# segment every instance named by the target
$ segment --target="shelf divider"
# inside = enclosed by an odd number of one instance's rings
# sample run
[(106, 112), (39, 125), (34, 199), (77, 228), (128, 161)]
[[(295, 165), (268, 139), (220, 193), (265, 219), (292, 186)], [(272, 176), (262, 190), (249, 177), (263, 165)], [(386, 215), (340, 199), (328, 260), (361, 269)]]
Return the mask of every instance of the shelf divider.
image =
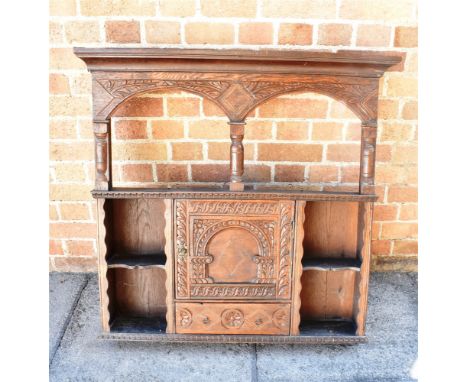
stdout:
[(361, 260), (357, 258), (308, 258), (305, 255), (302, 261), (303, 271), (312, 270), (336, 271), (343, 270), (349, 270), (360, 271), (361, 264)]
[(107, 263), (108, 268), (125, 268), (129, 269), (148, 268), (160, 268), (164, 269), (165, 264), (166, 260), (166, 256), (163, 252), (158, 254), (141, 255), (121, 254), (117, 254), (113, 255), (108, 258)]

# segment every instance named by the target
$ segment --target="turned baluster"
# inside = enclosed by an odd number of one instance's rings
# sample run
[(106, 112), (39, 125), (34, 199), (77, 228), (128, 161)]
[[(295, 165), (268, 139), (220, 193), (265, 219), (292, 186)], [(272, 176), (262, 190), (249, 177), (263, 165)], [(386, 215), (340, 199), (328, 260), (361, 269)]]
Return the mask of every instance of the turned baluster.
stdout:
[(95, 141), (95, 190), (109, 190), (111, 186), (110, 154), (110, 122), (95, 122), (93, 126)]
[(229, 122), (230, 128), (231, 147), (230, 148), (230, 191), (244, 191), (244, 184), (242, 178), (244, 171), (244, 150), (242, 142), (244, 135), (244, 128), (245, 122)]
[(374, 188), (375, 168), (376, 152), (377, 122), (375, 121), (363, 121), (361, 127), (361, 163), (360, 172), (359, 191), (363, 194), (374, 194)]

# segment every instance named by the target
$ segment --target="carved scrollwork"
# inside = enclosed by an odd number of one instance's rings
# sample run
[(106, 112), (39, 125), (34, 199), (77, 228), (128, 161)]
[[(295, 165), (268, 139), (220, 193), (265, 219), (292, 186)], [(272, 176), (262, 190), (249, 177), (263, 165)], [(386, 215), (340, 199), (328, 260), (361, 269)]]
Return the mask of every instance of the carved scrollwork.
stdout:
[(244, 285), (240, 286), (226, 285), (211, 285), (191, 285), (190, 293), (192, 297), (201, 298), (211, 297), (212, 298), (227, 298), (231, 297), (236, 298), (264, 298), (269, 297), (274, 298), (276, 293), (274, 285)]
[(233, 201), (223, 201), (221, 200), (208, 203), (203, 201), (191, 201), (189, 204), (189, 212), (199, 214), (226, 214), (237, 215), (242, 214), (269, 215), (278, 213), (278, 203), (274, 202), (245, 203)]

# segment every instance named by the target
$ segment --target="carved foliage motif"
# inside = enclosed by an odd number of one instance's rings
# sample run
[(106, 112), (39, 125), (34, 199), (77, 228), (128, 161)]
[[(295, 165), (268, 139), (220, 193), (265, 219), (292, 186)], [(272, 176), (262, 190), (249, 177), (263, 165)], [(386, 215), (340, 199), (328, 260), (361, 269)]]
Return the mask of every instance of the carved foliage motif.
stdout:
[(343, 80), (338, 77), (326, 78), (319, 76), (305, 82), (269, 81), (255, 81), (239, 79), (235, 81), (200, 79), (200, 74), (194, 73), (189, 75), (180, 73), (181, 79), (100, 79), (96, 80), (112, 98), (95, 110), (99, 110), (96, 117), (108, 118), (109, 104), (113, 108), (128, 97), (141, 92), (161, 89), (176, 88), (188, 91), (210, 99), (223, 109), (231, 121), (243, 121), (250, 110), (266, 100), (281, 94), (296, 91), (312, 91), (331, 96), (346, 103), (362, 120), (376, 120), (377, 113), (378, 81), (360, 81), (355, 83)]
[(177, 295), (180, 297), (184, 297), (188, 296), (187, 277), (187, 226), (186, 219), (187, 221), (186, 208), (186, 201), (176, 201), (176, 236), (177, 258), (177, 276), (176, 280), (177, 290)]

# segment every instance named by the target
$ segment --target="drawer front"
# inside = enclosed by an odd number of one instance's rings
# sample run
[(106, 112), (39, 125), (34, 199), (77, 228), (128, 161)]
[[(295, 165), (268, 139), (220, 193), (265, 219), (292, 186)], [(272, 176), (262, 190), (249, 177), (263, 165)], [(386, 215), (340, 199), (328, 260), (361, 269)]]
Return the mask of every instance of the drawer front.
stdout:
[(291, 295), (292, 254), (294, 207), (294, 201), (246, 200), (176, 200), (175, 205), (176, 260), (175, 269), (176, 299), (221, 299), (225, 300), (246, 299), (274, 299), (289, 300)]
[(246, 303), (233, 304), (221, 303), (176, 303), (176, 333), (195, 334), (255, 334), (278, 335), (289, 335), (290, 329), (290, 304), (268, 304)]

